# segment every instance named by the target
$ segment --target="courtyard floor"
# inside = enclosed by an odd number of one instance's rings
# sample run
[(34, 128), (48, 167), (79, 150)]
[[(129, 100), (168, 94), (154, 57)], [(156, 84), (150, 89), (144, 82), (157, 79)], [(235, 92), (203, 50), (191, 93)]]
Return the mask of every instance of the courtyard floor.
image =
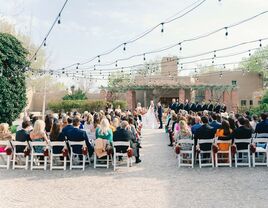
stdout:
[(143, 140), (141, 154), (142, 163), (133, 166), (128, 170), (125, 168), (115, 172), (111, 169), (94, 169), (90, 166), (83, 172), (79, 170), (65, 171), (58, 170), (50, 171), (34, 170), (36, 171), (24, 170), (0, 170), (0, 207), (19, 208), (58, 208), (78, 208), (82, 207), (86, 208), (97, 207), (103, 208), (108, 207), (125, 207), (129, 208), (140, 207), (140, 208), (159, 207), (173, 208), (180, 207), (268, 207), (268, 168), (263, 167), (253, 168), (198, 168), (177, 168), (176, 163), (175, 155), (171, 148), (167, 146), (168, 142), (167, 135), (161, 130), (143, 130)]

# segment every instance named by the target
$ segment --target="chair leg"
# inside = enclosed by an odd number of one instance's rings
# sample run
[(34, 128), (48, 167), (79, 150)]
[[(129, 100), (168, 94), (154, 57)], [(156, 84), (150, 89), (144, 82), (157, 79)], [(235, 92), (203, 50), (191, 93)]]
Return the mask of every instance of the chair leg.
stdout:
[(31, 170), (33, 170), (33, 159), (34, 161), (33, 152), (31, 155)]
[(72, 170), (73, 158), (73, 154), (71, 152), (70, 159), (70, 170)]
[(10, 163), (10, 156), (8, 154), (7, 159), (7, 169), (9, 169)]
[(47, 168), (47, 157), (45, 155), (44, 160), (44, 170), (48, 169)]
[(218, 166), (218, 153), (216, 153), (215, 156), (215, 164), (217, 168)]
[(85, 165), (86, 157), (87, 156), (83, 155), (83, 172), (85, 169)]
[(180, 154), (177, 155), (178, 164), (178, 168), (180, 168)]
[(95, 152), (94, 155), (94, 170), (96, 168), (97, 158)]
[(16, 154), (14, 152), (13, 158), (13, 162), (12, 160), (13, 165), (12, 169), (14, 170), (15, 168)]
[(239, 153), (235, 153), (235, 166), (237, 169), (237, 154)]
[(191, 154), (192, 160), (191, 163), (193, 169), (194, 167), (194, 153), (192, 152)]
[(114, 155), (113, 162), (114, 160), (113, 164), (114, 162), (113, 167), (114, 165), (114, 172), (116, 169), (116, 155)]
[(107, 156), (107, 170), (109, 167), (109, 158), (110, 158), (108, 154)]
[(199, 153), (199, 167), (201, 168), (202, 167), (201, 160), (201, 153)]
[(53, 154), (51, 152), (50, 157), (50, 171), (52, 171), (53, 167)]
[(230, 150), (228, 155), (229, 159), (229, 167), (232, 167), (232, 161), (231, 152)]
[(211, 155), (212, 167), (214, 167), (214, 155), (213, 151), (211, 151)]
[(249, 165), (247, 166), (251, 167), (251, 156), (250, 158), (251, 154), (250, 156), (250, 151), (248, 151), (248, 163)]
[(68, 157), (64, 157), (64, 170), (66, 170), (67, 158)]

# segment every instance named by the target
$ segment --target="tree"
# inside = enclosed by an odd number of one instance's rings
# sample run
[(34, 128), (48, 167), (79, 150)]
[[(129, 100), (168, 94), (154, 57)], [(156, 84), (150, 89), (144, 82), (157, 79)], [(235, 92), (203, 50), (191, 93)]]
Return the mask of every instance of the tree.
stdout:
[(262, 104), (268, 104), (268, 91), (267, 89), (263, 97), (262, 98)]
[(255, 51), (250, 57), (243, 59), (243, 60), (240, 64), (240, 66), (244, 69), (248, 71), (257, 72), (262, 74), (265, 82), (268, 82), (268, 69), (267, 71), (268, 63), (268, 46), (261, 48), (260, 49)]
[[(28, 52), (27, 54), (27, 58), (29, 59), (34, 56), (34, 54), (38, 46), (34, 45), (30, 37), (21, 33), (16, 31), (15, 26), (15, 25), (6, 20), (2, 18), (0, 18), (0, 32), (10, 34), (14, 36), (20, 41), (24, 48), (26, 48)], [(30, 67), (34, 69), (40, 69), (44, 67), (46, 63), (47, 60), (46, 59), (45, 53), (43, 49), (40, 49), (37, 55), (37, 60), (35, 61), (30, 64)]]
[(87, 99), (86, 95), (85, 91), (84, 93), (81, 89), (76, 90), (78, 91), (74, 91), (74, 93), (65, 95), (62, 99), (65, 100), (85, 100)]
[(26, 105), (26, 90), (25, 75), (23, 69), (24, 67), (29, 65), (29, 63), (26, 59), (27, 55), (27, 51), (17, 39), (13, 36), (9, 34), (4, 33), (0, 33), (0, 71), (1, 69), (0, 78), (0, 122), (6, 122), (10, 124), (16, 119)]

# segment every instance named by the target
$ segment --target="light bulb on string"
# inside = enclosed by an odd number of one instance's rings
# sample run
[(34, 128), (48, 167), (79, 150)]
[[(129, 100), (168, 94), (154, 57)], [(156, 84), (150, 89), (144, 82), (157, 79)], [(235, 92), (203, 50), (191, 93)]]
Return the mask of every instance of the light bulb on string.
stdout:
[(225, 36), (228, 36), (229, 35), (228, 31), (228, 27), (225, 27)]
[(259, 43), (259, 47), (262, 47), (262, 40), (260, 38)]
[(179, 50), (182, 51), (182, 43), (179, 43)]
[(164, 23), (162, 21), (161, 26), (162, 24), (161, 33), (165, 32), (164, 31)]
[(96, 70), (96, 66), (94, 64), (94, 72)]
[(128, 43), (124, 43), (124, 45), (123, 50), (126, 51), (126, 44)]
[(119, 66), (118, 65), (117, 63), (118, 63), (116, 60), (115, 67)]
[(61, 14), (59, 14), (58, 19), (57, 23), (58, 21), (58, 24), (61, 24)]
[(221, 79), (223, 75), (221, 70), (219, 77), (221, 78), (219, 79)]
[(144, 52), (143, 56), (143, 60), (146, 61), (146, 57)]
[(46, 47), (47, 46), (46, 41), (46, 37), (44, 40), (43, 46)]
[(215, 60), (214, 62), (214, 58), (212, 58), (212, 64), (214, 64)]
[(36, 63), (37, 59), (37, 55), (35, 54), (34, 60)]
[(77, 63), (76, 69), (80, 68), (79, 67), (79, 63)]
[(100, 55), (96, 56), (98, 57), (98, 63), (100, 63)]
[(195, 73), (197, 73), (197, 68), (195, 68)]
[(224, 63), (223, 66), (224, 70), (226, 67), (226, 65)]
[(214, 58), (216, 58), (216, 49), (214, 52)]
[(247, 55), (251, 56), (251, 50), (247, 51), (250, 53)]

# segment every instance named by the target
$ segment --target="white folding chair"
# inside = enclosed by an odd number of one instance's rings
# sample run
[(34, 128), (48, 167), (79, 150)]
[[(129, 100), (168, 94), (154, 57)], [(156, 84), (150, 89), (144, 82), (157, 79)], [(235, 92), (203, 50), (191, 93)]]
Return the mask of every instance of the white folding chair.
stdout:
[[(85, 147), (86, 147), (86, 145), (85, 141), (68, 141), (68, 142), (70, 149), (70, 170), (75, 169), (82, 169), (83, 171), (85, 170), (86, 160), (87, 159), (89, 160), (88, 154), (86, 155), (82, 154), (82, 148)], [(81, 147), (81, 154), (75, 153), (74, 151), (74, 147), (76, 146)], [(82, 155), (82, 161), (80, 158)], [(90, 161), (89, 162), (90, 164)], [(83, 164), (80, 164), (81, 163)]]
[[(178, 167), (182, 167), (182, 166), (186, 167), (190, 167), (194, 168), (194, 140), (184, 139), (180, 139), (182, 140), (178, 140), (177, 144), (181, 146), (180, 152), (181, 153), (177, 155), (178, 165)], [(184, 148), (182, 147), (186, 145), (191, 145), (191, 148), (184, 149)], [(184, 161), (186, 162), (190, 161), (192, 163), (184, 163)], [(186, 154), (186, 158), (184, 157)], [(188, 155), (188, 159), (187, 157)]]
[[(232, 140), (219, 140), (217, 137), (215, 140), (215, 144), (228, 144), (229, 146), (228, 150), (224, 151), (223, 150), (219, 150), (215, 155), (215, 163), (216, 167), (223, 166), (227, 166), (232, 167), (232, 159), (231, 148)], [(225, 157), (221, 157), (220, 159), (219, 154), (222, 156), (227, 155), (227, 158)], [(227, 159), (227, 162), (224, 162), (224, 160), (225, 160)], [(220, 161), (222, 162), (219, 162)]]
[[(28, 155), (25, 156), (24, 152), (19, 152), (17, 151), (17, 147), (21, 147), (25, 150), (27, 148), (31, 149), (30, 148), (29, 145), (27, 141), (23, 142), (17, 141), (12, 141), (11, 143), (13, 147), (13, 168), (11, 169), (22, 168), (27, 170), (28, 169), (29, 157)], [(22, 158), (25, 158), (25, 162), (24, 165), (22, 164), (24, 161), (22, 161)]]
[[(6, 151), (2, 152), (0, 152), (0, 158), (2, 161), (2, 163), (0, 163), (0, 168), (4, 168), (9, 169), (10, 165), (11, 155), (8, 155)], [(11, 146), (10, 141), (0, 141), (0, 146), (5, 147), (5, 149), (9, 149), (10, 148), (11, 150)]]
[[(57, 148), (59, 148), (63, 150), (65, 148), (67, 148), (66, 142), (64, 141), (56, 141), (54, 142), (50, 142), (50, 170), (57, 169), (61, 169), (66, 170), (67, 158), (63, 156), (63, 152), (57, 153), (55, 153), (54, 149)], [(60, 159), (60, 157), (64, 157), (64, 158), (63, 163)], [(62, 163), (62, 165), (58, 165), (57, 163), (58, 161)]]
[(268, 138), (268, 133), (257, 133), (256, 136), (256, 138)]
[[(243, 144), (241, 143), (247, 144), (247, 148), (245, 149), (237, 149), (235, 155), (235, 167), (242, 166), (246, 166), (251, 167), (250, 152), (250, 148), (251, 140), (253, 139), (249, 138), (247, 139), (234, 139), (234, 145), (235, 143), (237, 147), (237, 144)], [(244, 159), (247, 158), (247, 162), (244, 162)], [(239, 157), (240, 155), (242, 156), (241, 158)], [(241, 160), (241, 162), (239, 162), (237, 161)], [(246, 156), (246, 157), (243, 156), (247, 155)]]
[(129, 166), (132, 166), (132, 158), (130, 158), (129, 159), (128, 154), (126, 151), (125, 153), (116, 151), (116, 147), (125, 147), (126, 149), (130, 148), (130, 143), (128, 140), (127, 142), (121, 141), (117, 141), (113, 142), (113, 150), (114, 154), (113, 157), (114, 155), (113, 161), (114, 171), (115, 171), (117, 167), (116, 165), (117, 161), (117, 157), (121, 157), (124, 158), (124, 156), (127, 160), (127, 168), (129, 168)]
[[(255, 153), (252, 153), (253, 168), (254, 167), (258, 165), (260, 166), (264, 165), (268, 167), (268, 146), (267, 148), (268, 142), (268, 138), (254, 138), (252, 142), (254, 145), (255, 143), (256, 149)], [(260, 157), (261, 153), (263, 156), (263, 161), (261, 162), (256, 162), (256, 159), (261, 159)], [(258, 155), (258, 157), (255, 156)], [(260, 144), (262, 145), (257, 145)]]
[[(214, 142), (214, 139), (198, 139), (197, 142), (198, 145), (201, 146), (203, 146), (200, 144), (206, 144), (211, 145), (211, 149), (209, 150), (201, 150), (201, 149), (200, 147), (199, 158), (199, 166), (200, 168), (209, 166), (214, 167), (214, 162), (213, 151), (212, 146)], [(209, 154), (211, 156), (208, 158), (204, 158), (203, 155), (205, 154)], [(204, 161), (206, 161), (206, 163), (201, 163)]]
[[(98, 167), (103, 167), (108, 169), (109, 168), (109, 164), (111, 160), (112, 162), (112, 156), (111, 156), (107, 154), (107, 155), (100, 158), (97, 155), (95, 151), (95, 144), (94, 142), (94, 155), (93, 153), (94, 161), (94, 169)], [(99, 140), (98, 138), (97, 140), (94, 141), (97, 142), (95, 141)]]
[[(45, 156), (44, 153), (46, 149), (47, 149), (49, 153), (49, 146), (47, 142), (45, 141), (32, 141), (31, 143), (30, 141), (31, 151), (31, 170), (36, 169), (42, 169), (46, 170), (47, 168), (47, 162), (48, 156)], [(37, 153), (36, 148), (39, 148), (42, 147), (42, 152), (38, 152)], [(40, 157), (42, 157), (45, 159), (40, 159)], [(43, 163), (43, 165), (40, 164)]]

